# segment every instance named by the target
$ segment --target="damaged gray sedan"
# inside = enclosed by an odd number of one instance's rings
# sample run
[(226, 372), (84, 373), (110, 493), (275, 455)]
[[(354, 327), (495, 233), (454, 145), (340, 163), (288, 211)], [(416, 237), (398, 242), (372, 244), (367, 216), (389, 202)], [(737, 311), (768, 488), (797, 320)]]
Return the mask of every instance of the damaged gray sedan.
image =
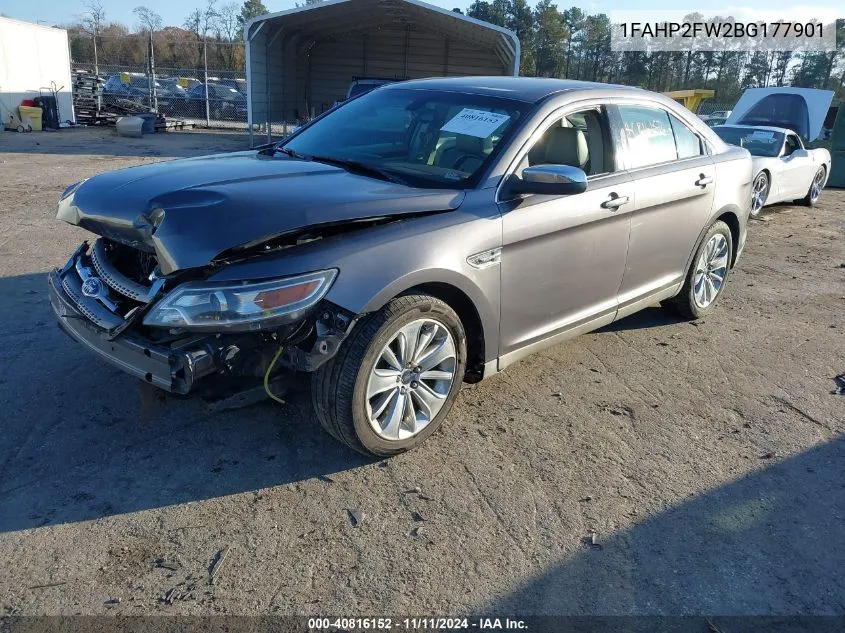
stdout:
[(97, 234), (49, 276), (51, 302), (61, 328), (92, 352), (142, 380), (177, 395), (201, 392), (222, 397), (263, 389), (268, 395), (295, 372), (310, 373), (315, 417), (329, 433), (358, 451), (390, 456), (418, 445), (442, 424), (462, 383), (489, 377), (533, 351), (600, 327), (660, 300), (687, 318), (711, 312), (744, 245), (750, 197), (751, 160), (747, 151), (727, 145), (692, 114), (660, 95), (624, 87), (553, 80), (497, 77), (413, 81), (386, 86), (345, 103), (302, 128), (283, 142), (248, 151), (145, 165), (101, 174), (66, 189), (59, 203), (58, 218)]

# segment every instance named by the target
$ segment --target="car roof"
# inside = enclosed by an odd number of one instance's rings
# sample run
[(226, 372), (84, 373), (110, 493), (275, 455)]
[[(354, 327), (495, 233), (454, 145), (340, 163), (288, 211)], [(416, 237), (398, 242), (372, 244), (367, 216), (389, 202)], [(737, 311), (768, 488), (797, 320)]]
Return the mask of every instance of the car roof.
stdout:
[(436, 78), (405, 81), (400, 83), (386, 85), (380, 89), (386, 90), (415, 88), (459, 92), (489, 96), (500, 96), (532, 103), (535, 103), (557, 93), (580, 90), (601, 89), (616, 89), (627, 92), (643, 90), (634, 87), (593, 82), (544, 78), (501, 76), (476, 76), (470, 77)]
[(736, 124), (729, 125), (722, 125), (713, 127), (733, 128), (742, 129), (759, 130), (776, 132), (786, 134), (795, 134), (794, 131), (786, 128), (770, 126), (742, 125)]

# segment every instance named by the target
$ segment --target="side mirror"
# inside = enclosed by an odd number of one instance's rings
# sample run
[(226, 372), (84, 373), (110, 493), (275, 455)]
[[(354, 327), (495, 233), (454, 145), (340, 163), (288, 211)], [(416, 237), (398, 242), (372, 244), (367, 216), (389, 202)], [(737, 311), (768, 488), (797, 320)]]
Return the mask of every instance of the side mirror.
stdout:
[(509, 193), (520, 194), (536, 194), (561, 196), (581, 193), (587, 190), (587, 176), (582, 169), (567, 165), (536, 165), (524, 169), (521, 178), (515, 175), (511, 177), (508, 187)]
[(809, 156), (809, 151), (805, 149), (798, 148), (793, 151), (790, 156), (797, 158), (804, 158)]

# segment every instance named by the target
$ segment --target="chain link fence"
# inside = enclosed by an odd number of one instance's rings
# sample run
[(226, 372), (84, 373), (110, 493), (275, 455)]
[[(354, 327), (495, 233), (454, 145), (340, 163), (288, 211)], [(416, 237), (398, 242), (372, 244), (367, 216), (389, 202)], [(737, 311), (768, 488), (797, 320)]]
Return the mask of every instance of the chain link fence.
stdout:
[(714, 113), (731, 111), (737, 101), (730, 101), (720, 102), (707, 100), (701, 103), (697, 111), (697, 114), (706, 116), (710, 116)]
[(206, 127), (247, 129), (247, 85), (245, 73), (243, 44), (238, 42), (170, 40), (157, 35), (129, 34), (121, 38), (97, 38), (97, 50), (92, 37), (71, 37), (72, 67), (74, 78), (74, 98), (77, 110), (84, 115), (78, 119), (92, 118), (94, 123), (127, 114), (154, 111), (168, 119)]

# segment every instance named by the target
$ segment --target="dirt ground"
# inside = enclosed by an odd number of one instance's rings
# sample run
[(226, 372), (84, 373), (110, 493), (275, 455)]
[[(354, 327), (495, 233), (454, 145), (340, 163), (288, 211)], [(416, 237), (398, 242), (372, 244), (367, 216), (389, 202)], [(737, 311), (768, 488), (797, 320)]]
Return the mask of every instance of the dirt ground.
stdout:
[[(448, 423), (419, 450), (384, 462), (364, 459), (325, 436), (309, 410), (307, 395), (293, 394), (285, 407), (268, 403), (237, 411), (212, 412), (200, 400), (160, 401), (140, 389), (138, 382), (92, 357), (55, 327), (47, 299), (45, 272), (63, 263), (86, 233), (54, 220), (56, 198), (67, 185), (102, 171), (157, 160), (246, 147), (244, 135), (178, 133), (120, 140), (109, 130), (68, 130), (55, 134), (0, 134), (0, 562), (0, 614), (419, 614), (845, 614), (845, 396), (836, 394), (833, 378), (845, 370), (845, 191), (825, 190), (816, 209), (778, 205), (750, 226), (747, 248), (714, 315), (698, 322), (681, 322), (655, 307), (597, 332), (546, 350), (461, 393)], [(222, 549), (226, 556), (211, 585), (208, 570)]]

